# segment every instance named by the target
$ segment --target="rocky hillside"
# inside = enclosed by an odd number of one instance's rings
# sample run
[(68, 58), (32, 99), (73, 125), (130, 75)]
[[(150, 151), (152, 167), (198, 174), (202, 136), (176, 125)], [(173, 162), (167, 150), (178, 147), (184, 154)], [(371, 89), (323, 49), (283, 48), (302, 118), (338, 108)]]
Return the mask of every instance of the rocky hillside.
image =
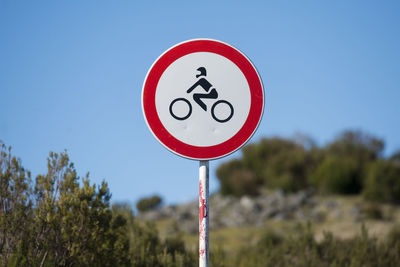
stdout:
[[(331, 231), (334, 235), (344, 238), (353, 236), (364, 223), (373, 235), (380, 236), (385, 234), (393, 224), (400, 222), (400, 208), (392, 205), (381, 205), (363, 202), (359, 196), (344, 197), (340, 196), (321, 196), (309, 191), (302, 191), (292, 194), (285, 194), (281, 189), (255, 197), (244, 196), (240, 198), (235, 198), (231, 196), (223, 196), (219, 194), (212, 195), (210, 199), (210, 229), (213, 231), (224, 228), (235, 228), (273, 226), (282, 231), (279, 227), (290, 223), (311, 222), (315, 229), (317, 235), (322, 235), (323, 231)], [(186, 204), (175, 206), (169, 206), (139, 214), (138, 219), (146, 221), (166, 221), (175, 222), (175, 227), (184, 233), (195, 234), (198, 230), (198, 200)]]

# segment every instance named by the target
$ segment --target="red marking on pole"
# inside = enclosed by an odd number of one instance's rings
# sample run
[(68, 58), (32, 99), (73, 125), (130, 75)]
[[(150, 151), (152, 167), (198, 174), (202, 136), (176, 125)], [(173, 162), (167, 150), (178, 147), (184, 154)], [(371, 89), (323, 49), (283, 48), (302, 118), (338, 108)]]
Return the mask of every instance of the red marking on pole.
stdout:
[(200, 252), (199, 257), (204, 257), (205, 251), (205, 249), (200, 249)]
[[(200, 187), (199, 190), (199, 216), (199, 237), (200, 243), (202, 243), (206, 241), (205, 238), (206, 238), (205, 231), (206, 230), (203, 221), (205, 219), (206, 215), (206, 205), (204, 197), (205, 196), (204, 187), (204, 186), (201, 180), (199, 184)], [(204, 248), (200, 248), (199, 253), (199, 257), (203, 257), (205, 252), (205, 250)]]
[(205, 199), (203, 197), (205, 194), (204, 190), (204, 186), (201, 181), (200, 184), (200, 199), (199, 216), (200, 222), (201, 222), (203, 218), (207, 217), (206, 210), (207, 210), (206, 207)]

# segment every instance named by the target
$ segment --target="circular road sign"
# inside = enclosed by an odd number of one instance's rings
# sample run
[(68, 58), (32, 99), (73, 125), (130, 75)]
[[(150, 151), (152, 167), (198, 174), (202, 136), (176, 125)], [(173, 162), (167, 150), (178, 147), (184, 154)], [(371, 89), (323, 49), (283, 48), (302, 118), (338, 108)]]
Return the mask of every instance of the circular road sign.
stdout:
[(264, 93), (261, 79), (252, 63), (242, 52), (230, 45), (219, 41), (208, 39), (194, 39), (177, 44), (166, 51), (155, 61), (148, 72), (143, 85), (142, 96), (142, 106), (145, 119), (152, 133), (161, 144), (174, 153), (187, 158), (199, 160), (210, 160), (225, 156), (237, 150), (247, 142), (256, 130), (261, 120), (264, 106)]

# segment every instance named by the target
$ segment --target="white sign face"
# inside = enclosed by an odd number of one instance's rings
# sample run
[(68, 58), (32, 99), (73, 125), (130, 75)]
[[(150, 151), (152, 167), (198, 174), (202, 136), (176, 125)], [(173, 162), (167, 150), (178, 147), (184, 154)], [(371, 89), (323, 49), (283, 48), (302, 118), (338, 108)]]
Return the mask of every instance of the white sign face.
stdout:
[[(237, 66), (227, 59), (217, 54), (204, 52), (190, 54), (180, 58), (171, 64), (162, 75), (159, 81), (156, 94), (156, 107), (159, 118), (166, 129), (175, 137), (185, 143), (195, 146), (205, 147), (217, 145), (233, 137), (243, 126), (249, 113), (251, 101), (250, 90), (246, 78)], [(198, 70), (203, 70), (204, 75)]]
[(227, 44), (218, 41), (206, 39), (198, 39), (181, 43), (169, 49), (157, 59), (149, 71), (143, 85), (142, 102), (145, 119), (154, 136), (165, 146), (174, 153), (187, 158), (204, 160), (222, 157), (238, 149), (249, 139), (256, 129), (262, 117), (264, 102), (264, 95), (261, 81), (256, 70), (250, 61), (238, 50)]

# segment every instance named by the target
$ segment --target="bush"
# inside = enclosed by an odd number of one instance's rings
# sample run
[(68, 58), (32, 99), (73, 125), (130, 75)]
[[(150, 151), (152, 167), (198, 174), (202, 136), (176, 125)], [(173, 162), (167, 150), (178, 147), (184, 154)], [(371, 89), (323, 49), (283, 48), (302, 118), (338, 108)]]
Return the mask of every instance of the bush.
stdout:
[(400, 165), (400, 151), (397, 151), (391, 155), (390, 160), (395, 164)]
[(149, 223), (143, 224), (133, 221), (129, 224), (129, 228), (128, 232), (130, 237), (130, 253), (132, 266), (141, 266), (145, 267), (156, 266), (162, 267), (175, 266), (177, 267), (196, 266), (196, 257), (191, 251), (187, 251), (184, 246), (184, 243), (180, 236), (168, 237), (163, 243), (160, 239), (157, 229), (154, 224)]
[(361, 174), (358, 167), (356, 162), (351, 158), (330, 156), (326, 158), (318, 167), (313, 175), (311, 176), (310, 183), (318, 188), (321, 192), (326, 193), (349, 194), (356, 194), (360, 192), (362, 187), (362, 181)]
[(367, 204), (362, 207), (361, 211), (368, 219), (379, 220), (380, 220), (384, 219), (384, 215), (382, 209), (379, 204), (373, 203), (365, 203)]
[(384, 141), (369, 134), (360, 131), (348, 130), (342, 133), (331, 143), (321, 149), (320, 156), (322, 160), (314, 172), (310, 176), (310, 182), (324, 193), (351, 194), (357, 194), (361, 192), (363, 188), (363, 180), (368, 166), (379, 158), (384, 147)]
[(141, 212), (144, 212), (155, 209), (160, 207), (162, 203), (162, 201), (161, 197), (155, 195), (155, 196), (144, 198), (140, 199), (137, 203), (136, 205), (137, 209)]
[[(296, 175), (302, 172), (297, 168), (293, 167), (293, 165), (297, 166), (300, 158), (300, 162), (305, 163), (303, 160), (304, 148), (293, 141), (280, 138), (274, 138), (268, 139), (264, 138), (259, 143), (248, 145), (243, 148), (243, 158), (241, 161), (244, 167), (254, 172), (258, 181), (267, 184), (274, 184), (276, 177), (272, 176), (276, 173), (289, 172), (294, 172)], [(269, 171), (272, 174), (268, 174)]]
[(387, 243), (388, 245), (392, 247), (396, 247), (400, 248), (400, 226), (399, 224), (395, 224), (397, 225), (392, 226), (391, 230), (389, 232), (386, 237)]
[(246, 146), (243, 149), (243, 155), (242, 159), (236, 159), (221, 165), (217, 170), (217, 176), (220, 182), (222, 194), (231, 194), (236, 196), (247, 195), (257, 195), (261, 187), (278, 188), (291, 192), (300, 190), (307, 187), (307, 176), (310, 168), (315, 165), (313, 159), (305, 148), (293, 141), (280, 138), (274, 138), (270, 139), (262, 139), (259, 143)]
[(384, 141), (378, 138), (366, 133), (359, 131), (351, 130), (347, 130), (340, 134), (327, 148), (328, 152), (333, 155), (350, 157), (357, 161), (358, 163), (363, 164), (377, 159), (381, 154), (383, 150), (384, 146)]
[[(287, 192), (294, 192), (305, 189), (312, 185), (318, 188), (323, 193), (356, 194), (361, 192), (366, 169), (368, 165), (380, 158), (385, 143), (380, 139), (360, 131), (349, 130), (342, 133), (331, 143), (321, 148), (317, 148), (310, 137), (304, 136), (293, 140), (281, 138), (264, 138), (258, 143), (247, 145), (242, 150), (243, 154), (242, 158), (231, 161), (221, 165), (216, 172), (221, 185), (221, 193), (239, 196), (244, 195), (256, 195), (262, 187), (273, 189), (280, 188)], [(391, 161), (398, 162), (396, 153)]]
[(297, 146), (285, 151), (281, 151), (269, 159), (268, 164), (265, 165), (262, 178), (264, 183), (267, 187), (275, 189), (278, 188), (283, 190), (287, 192), (295, 192), (302, 189), (308, 187), (307, 180), (308, 157), (306, 151), (302, 148)]
[[(265, 234), (261, 241), (252, 246), (247, 246), (237, 253), (229, 266), (249, 267), (274, 266), (302, 266), (306, 267), (313, 266), (317, 267), (340, 266), (400, 266), (399, 247), (399, 239), (393, 238), (385, 242), (379, 242), (374, 238), (370, 238), (365, 228), (362, 228), (361, 234), (349, 240), (343, 240), (335, 239), (331, 233), (326, 233), (320, 242), (316, 241), (309, 227), (300, 227), (297, 235), (280, 238), (273, 234)], [(392, 235), (398, 237), (398, 230)]]
[(0, 266), (129, 266), (129, 241), (126, 235), (126, 220), (121, 216), (114, 216), (109, 205), (111, 195), (105, 182), (98, 186), (90, 183), (88, 174), (84, 177), (79, 177), (66, 152), (58, 154), (50, 152), (47, 162), (47, 172), (36, 177), (35, 181), (31, 181), (28, 174), (21, 166), (21, 162), (9, 154), (11, 150), (6, 151), (4, 146), (0, 143), (0, 203)]
[(382, 160), (374, 163), (370, 166), (363, 192), (363, 197), (367, 200), (382, 202), (400, 203), (400, 166), (390, 161), (382, 161)]
[(129, 266), (148, 267), (156, 266), (159, 267), (168, 267), (170, 266), (183, 267), (198, 266), (196, 254), (186, 249), (180, 232), (174, 232), (174, 234), (166, 237), (164, 241), (160, 238), (157, 228), (154, 223), (146, 223), (136, 220), (133, 214), (132, 209), (129, 205), (130, 204), (122, 203), (113, 204), (112, 211), (115, 216), (122, 216), (125, 220), (127, 229), (124, 234), (129, 238), (129, 254), (131, 265)]
[(220, 190), (222, 194), (227, 195), (231, 195), (239, 197), (243, 195), (257, 195), (259, 192), (259, 185), (253, 172), (243, 167), (243, 164), (238, 160), (234, 160), (227, 163), (222, 164), (217, 170), (216, 174), (220, 182)]

